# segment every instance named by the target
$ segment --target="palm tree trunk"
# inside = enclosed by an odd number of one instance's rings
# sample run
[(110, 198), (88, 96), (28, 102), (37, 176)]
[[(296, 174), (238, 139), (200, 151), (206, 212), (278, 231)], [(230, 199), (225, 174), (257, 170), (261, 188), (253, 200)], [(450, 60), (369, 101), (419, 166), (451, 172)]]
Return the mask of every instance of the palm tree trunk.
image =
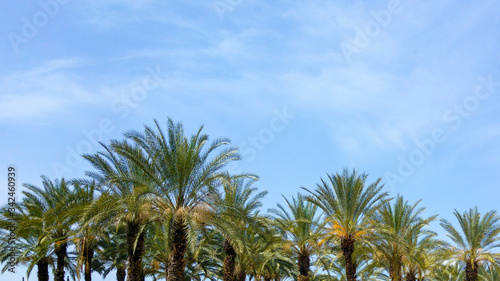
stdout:
[(185, 281), (185, 254), (187, 247), (187, 227), (185, 223), (184, 218), (176, 215), (173, 219), (171, 227), (173, 228), (172, 239), (172, 250), (169, 259), (168, 272), (167, 281)]
[(142, 281), (142, 257), (144, 250), (144, 231), (139, 234), (140, 230), (140, 224), (136, 223), (129, 223), (127, 226), (127, 248), (128, 258), (127, 281)]
[(477, 262), (473, 263), (472, 261), (466, 261), (465, 280), (466, 281), (477, 281), (478, 279), (478, 264)]
[(124, 267), (117, 267), (116, 270), (117, 270), (116, 275), (117, 281), (125, 281), (126, 273), (126, 271)]
[(65, 259), (67, 255), (67, 242), (61, 242), (60, 244), (55, 247), (56, 261), (56, 269), (54, 273), (54, 281), (64, 281), (65, 274), (64, 270), (65, 266)]
[(44, 258), (36, 263), (37, 267), (37, 273), (38, 281), (49, 281), (49, 273), (48, 268), (49, 264), (47, 260)]
[(355, 281), (357, 280), (356, 273), (356, 263), (353, 261), (352, 256), (354, 252), (354, 244), (355, 240), (351, 238), (343, 238), (341, 241), (341, 248), (343, 252), (343, 255), (345, 263), (346, 271), (346, 275), (347, 281)]
[(84, 263), (85, 261), (84, 267), (85, 265), (84, 272), (84, 280), (87, 281), (91, 281), (91, 273), (92, 269), (91, 267), (92, 261), (94, 254), (93, 246), (88, 243), (86, 243), (84, 250)]
[(224, 262), (223, 271), (224, 281), (235, 281), (235, 271), (236, 253), (233, 247), (230, 242), (226, 239), (225, 238), (223, 248), (226, 253), (226, 257), (224, 258)]
[(304, 251), (300, 253), (298, 257), (298, 270), (299, 272), (298, 281), (307, 281), (309, 280), (308, 275), (310, 267), (310, 258), (308, 252)]
[(397, 261), (392, 262), (389, 268), (389, 272), (391, 280), (394, 281), (401, 281), (402, 279), (401, 269), (402, 265), (401, 259), (395, 260)]

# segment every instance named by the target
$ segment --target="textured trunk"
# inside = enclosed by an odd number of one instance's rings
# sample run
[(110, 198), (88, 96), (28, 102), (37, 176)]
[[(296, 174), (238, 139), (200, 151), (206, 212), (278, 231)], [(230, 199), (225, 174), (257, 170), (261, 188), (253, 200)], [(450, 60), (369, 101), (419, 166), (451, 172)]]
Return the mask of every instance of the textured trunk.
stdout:
[(397, 261), (392, 262), (389, 268), (390, 277), (392, 281), (402, 281), (402, 277), (401, 270), (402, 264), (401, 259), (395, 260)]
[(43, 259), (36, 263), (37, 267), (37, 273), (38, 281), (49, 281), (49, 273), (48, 268), (49, 264), (47, 260), (45, 259)]
[(465, 280), (466, 281), (477, 281), (478, 279), (478, 266), (477, 262), (475, 263), (474, 263), (471, 261), (466, 261)]
[(305, 251), (303, 252), (301, 252), (298, 257), (298, 265), (297, 263), (299, 273), (298, 280), (299, 281), (307, 281), (309, 280), (308, 276), (310, 265), (310, 259), (309, 254)]
[(142, 265), (142, 257), (144, 249), (144, 233), (139, 234), (140, 230), (140, 224), (129, 223), (127, 226), (127, 244), (128, 262), (127, 277), (127, 281), (141, 281), (143, 272)]
[(223, 247), (226, 254), (226, 258), (225, 256), (224, 261), (223, 271), (224, 281), (235, 281), (235, 271), (236, 253), (233, 247), (230, 242), (226, 239), (225, 238)]
[(67, 253), (67, 242), (64, 242), (60, 243), (55, 247), (56, 259), (56, 269), (54, 273), (54, 280), (57, 281), (64, 281), (65, 274), (64, 270), (65, 266), (65, 260)]
[(175, 216), (172, 222), (173, 231), (172, 236), (172, 250), (169, 259), (168, 272), (167, 281), (185, 281), (185, 254), (187, 247), (187, 227), (182, 216)]
[(344, 258), (346, 270), (346, 275), (347, 281), (355, 281), (357, 280), (356, 273), (356, 263), (353, 261), (352, 256), (354, 252), (354, 244), (355, 240), (351, 238), (341, 239), (341, 248), (343, 252), (343, 256)]
[(84, 280), (87, 281), (91, 281), (91, 274), (92, 270), (91, 266), (94, 254), (93, 246), (88, 243), (84, 248), (83, 252), (84, 258), (84, 267), (85, 265), (84, 272)]
[(117, 281), (125, 281), (126, 273), (126, 271), (124, 267), (117, 267), (116, 271), (117, 269), (116, 275)]

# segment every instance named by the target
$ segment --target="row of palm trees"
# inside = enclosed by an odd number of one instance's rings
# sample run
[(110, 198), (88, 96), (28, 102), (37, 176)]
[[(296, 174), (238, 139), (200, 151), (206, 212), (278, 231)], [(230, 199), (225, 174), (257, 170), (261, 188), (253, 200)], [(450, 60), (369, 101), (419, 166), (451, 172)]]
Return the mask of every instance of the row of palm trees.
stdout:
[[(304, 188), (304, 194), (289, 198), (266, 213), (261, 213), (262, 200), (267, 194), (255, 187), (257, 176), (250, 174), (231, 175), (225, 169), (228, 163), (241, 159), (236, 147), (229, 147), (229, 139), (221, 138), (209, 143), (208, 136), (202, 133), (202, 127), (192, 136), (186, 137), (182, 124), (169, 119), (165, 133), (156, 120), (154, 127), (145, 126), (143, 131), (127, 131), (122, 139), (103, 144), (101, 152), (83, 155), (94, 167), (84, 178), (71, 180), (42, 178), (43, 188), (28, 184), (14, 214), (5, 206), (0, 213), (0, 242), (3, 249), (9, 246), (10, 228), (13, 221), (16, 225), (16, 263), (26, 265), (28, 277), (35, 267), (39, 281), (49, 281), (49, 268), (53, 271), (54, 281), (65, 281), (65, 277), (90, 281), (93, 271), (105, 276), (115, 271), (117, 281), (142, 281), (146, 278), (181, 281), (188, 280), (220, 280), (229, 281), (260, 280), (266, 281), (292, 279), (301, 281), (318, 280), (437, 280), (499, 280), (500, 255), (495, 250), (500, 239), (500, 218), (494, 210), (482, 215), (476, 207), (463, 213), (455, 212), (459, 227), (446, 220), (440, 220), (450, 242), (441, 241), (429, 226), (438, 216), (424, 217), (420, 202), (411, 204), (402, 197), (390, 198), (379, 179), (371, 183), (367, 182), (367, 175), (352, 169), (329, 175), (314, 188)], [(9, 266), (10, 253), (4, 250), (0, 255), (4, 273)]]

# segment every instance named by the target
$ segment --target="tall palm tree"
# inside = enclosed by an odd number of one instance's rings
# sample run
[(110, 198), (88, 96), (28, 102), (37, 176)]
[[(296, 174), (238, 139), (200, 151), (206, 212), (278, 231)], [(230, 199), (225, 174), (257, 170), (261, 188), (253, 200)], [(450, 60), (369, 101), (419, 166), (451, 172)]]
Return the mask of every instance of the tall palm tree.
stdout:
[(103, 234), (104, 229), (99, 225), (91, 223), (87, 223), (85, 220), (85, 212), (87, 208), (95, 202), (98, 198), (95, 188), (95, 182), (81, 181), (74, 180), (73, 183), (74, 188), (71, 202), (66, 202), (70, 207), (67, 215), (74, 217), (76, 222), (75, 231), (72, 237), (78, 253), (77, 264), (77, 272), (79, 278), (81, 269), (83, 268), (84, 276), (84, 281), (91, 281), (91, 274), (93, 270), (94, 252), (97, 242)]
[(250, 276), (256, 280), (264, 281), (281, 280), (292, 274), (294, 266), (293, 260), (285, 251), (286, 247), (285, 242), (279, 230), (273, 224), (270, 218), (264, 217), (259, 218), (260, 223), (251, 226), (246, 233), (246, 248), (244, 254), (238, 256), (239, 260), (239, 264), (245, 271)]
[(405, 244), (404, 243), (403, 269), (406, 281), (413, 281), (422, 280), (431, 276), (432, 269), (441, 265), (442, 261), (438, 254), (441, 249), (442, 249), (443, 245), (442, 241), (436, 239), (436, 233), (428, 230), (423, 230), (419, 231), (409, 231), (407, 237), (404, 238)]
[(379, 230), (377, 233), (377, 239), (374, 244), (376, 249), (377, 256), (387, 267), (391, 281), (401, 281), (403, 277), (403, 260), (408, 258), (406, 251), (407, 245), (428, 233), (423, 228), (436, 218), (436, 215), (426, 219), (420, 217), (426, 208), (418, 208), (419, 201), (412, 205), (405, 201), (402, 196), (398, 195), (394, 203), (387, 202), (381, 206), (375, 216), (376, 221), (379, 223)]
[(454, 214), (460, 224), (460, 228), (456, 229), (450, 222), (444, 219), (441, 220), (441, 225), (446, 231), (448, 236), (456, 246), (448, 245), (445, 253), (449, 258), (449, 262), (457, 262), (465, 266), (465, 281), (477, 281), (480, 266), (485, 265), (497, 265), (500, 258), (500, 254), (493, 252), (495, 248), (500, 247), (498, 243), (500, 239), (500, 218), (494, 210), (490, 211), (483, 215), (480, 214), (477, 207), (461, 214), (455, 210)]
[(321, 180), (321, 184), (318, 184), (316, 190), (312, 191), (305, 189), (312, 194), (306, 199), (318, 206), (324, 211), (328, 234), (327, 232), (326, 241), (334, 239), (340, 242), (340, 246), (345, 263), (346, 271), (347, 281), (356, 281), (356, 265), (352, 256), (355, 250), (356, 244), (366, 242), (373, 234), (376, 228), (376, 224), (373, 220), (373, 215), (383, 203), (387, 193), (381, 191), (383, 186), (380, 184), (381, 178), (370, 184), (366, 185), (367, 174), (359, 174), (355, 169), (351, 172), (345, 168), (341, 174), (328, 175), (329, 182)]
[[(141, 170), (155, 184), (157, 195), (155, 201), (155, 210), (164, 218), (171, 241), (171, 249), (167, 280), (185, 280), (185, 256), (188, 244), (188, 232), (190, 228), (195, 228), (201, 217), (208, 217), (213, 210), (209, 203), (212, 194), (216, 193), (222, 179), (227, 178), (227, 173), (222, 170), (231, 161), (241, 159), (238, 151), (234, 148), (227, 148), (215, 154), (217, 149), (229, 144), (229, 140), (225, 138), (217, 139), (207, 147), (208, 135), (202, 134), (202, 126), (197, 132), (189, 138), (184, 135), (184, 129), (181, 123), (176, 124), (168, 118), (166, 135), (155, 119), (155, 129), (145, 126), (144, 134), (137, 131), (130, 131), (125, 134), (128, 141), (117, 142), (113, 143), (113, 148), (119, 153), (137, 165)], [(140, 147), (139, 152), (134, 146)]]
[(43, 175), (42, 178), (43, 189), (30, 184), (23, 184), (29, 190), (22, 193), (25, 196), (27, 205), (31, 205), (35, 208), (41, 208), (41, 217), (36, 217), (43, 226), (44, 233), (42, 239), (53, 245), (54, 252), (56, 259), (56, 266), (54, 276), (54, 281), (65, 281), (65, 267), (70, 266), (67, 262), (68, 255), (67, 251), (71, 228), (71, 226), (74, 222), (74, 218), (67, 215), (70, 207), (68, 203), (72, 201), (74, 197), (73, 191), (64, 179), (52, 181)]
[(104, 279), (111, 271), (116, 270), (116, 281), (125, 281), (127, 268), (127, 260), (128, 256), (127, 251), (127, 232), (121, 229), (116, 229), (116, 227), (109, 227), (96, 243), (95, 248), (96, 259), (100, 262), (102, 270), (101, 269)]
[(277, 216), (275, 220), (278, 226), (283, 232), (297, 258), (298, 281), (308, 281), (311, 261), (311, 256), (319, 248), (320, 234), (320, 229), (317, 224), (317, 206), (309, 202), (305, 201), (303, 196), (298, 194), (297, 198), (292, 197), (291, 202), (285, 198), (287, 208), (278, 203), (278, 209), (269, 210)]
[[(98, 199), (91, 203), (86, 209), (84, 219), (85, 223), (84, 227), (91, 225), (98, 225), (103, 228), (114, 227), (118, 229), (125, 229), (126, 234), (127, 266), (127, 281), (142, 281), (143, 273), (142, 259), (144, 252), (145, 229), (148, 224), (156, 218), (151, 214), (152, 207), (149, 195), (152, 193), (152, 186), (144, 172), (134, 162), (119, 154), (111, 147), (102, 144), (104, 151), (91, 155), (82, 156), (88, 160), (97, 171), (90, 171), (85, 174), (96, 182), (97, 187), (101, 193)], [(141, 151), (137, 148), (130, 148), (140, 155)]]
[(224, 238), (223, 242), (223, 249), (226, 254), (223, 263), (223, 277), (224, 281), (235, 281), (235, 274), (237, 254), (244, 245), (244, 239), (241, 234), (245, 231), (246, 228), (251, 227), (252, 221), (258, 213), (258, 208), (262, 206), (261, 200), (267, 193), (267, 191), (256, 193), (258, 188), (251, 186), (256, 182), (256, 178), (248, 180), (241, 177), (223, 181), (223, 191), (216, 199), (214, 203), (217, 210), (218, 221), (214, 221), (216, 227), (222, 234)]
[[(29, 277), (33, 268), (37, 267), (37, 273), (38, 281), (49, 281), (49, 267), (53, 267), (54, 263), (52, 245), (46, 240), (46, 226), (44, 219), (46, 208), (44, 202), (25, 197), (22, 201), (17, 204), (15, 212), (11, 212), (8, 206), (3, 207), (0, 211), (0, 242), (2, 249), (6, 249), (10, 244), (10, 239), (12, 228), (15, 224), (16, 249), (17, 251), (15, 259), (16, 264), (27, 265), (27, 276)], [(0, 261), (5, 264), (2, 270), (2, 274), (11, 267), (8, 262), (10, 262), (11, 255), (10, 251), (2, 251), (0, 254)]]

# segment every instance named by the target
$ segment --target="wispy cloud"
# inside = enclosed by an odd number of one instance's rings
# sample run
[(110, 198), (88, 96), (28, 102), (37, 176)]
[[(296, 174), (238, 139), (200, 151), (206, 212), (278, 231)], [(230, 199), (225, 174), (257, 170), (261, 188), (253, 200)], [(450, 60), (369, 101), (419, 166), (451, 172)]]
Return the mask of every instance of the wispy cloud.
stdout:
[(93, 103), (93, 95), (85, 90), (85, 87), (78, 82), (71, 74), (71, 69), (77, 67), (81, 62), (76, 59), (69, 59), (67, 60), (55, 60), (47, 62), (40, 66), (26, 71), (19, 71), (0, 77), (0, 87), (3, 93), (1, 97), (0, 110), (0, 120), (9, 120), (13, 121), (34, 118), (43, 118), (49, 116), (56, 116), (67, 111), (72, 105), (82, 103)]
[[(115, 73), (102, 73), (98, 80), (96, 75), (88, 75), (81, 71), (93, 63), (82, 59), (60, 59), (48, 61), (39, 66), (23, 71), (18, 71), (0, 76), (0, 86), (2, 93), (0, 100), (0, 121), (25, 121), (37, 118), (58, 118), (73, 115), (79, 110), (84, 110), (89, 108), (94, 111), (101, 109), (110, 110), (111, 101), (121, 97), (125, 94), (129, 94), (133, 85), (140, 84), (147, 71), (143, 69), (143, 73), (133, 74), (125, 78), (119, 78)], [(99, 65), (93, 66), (99, 69)]]

